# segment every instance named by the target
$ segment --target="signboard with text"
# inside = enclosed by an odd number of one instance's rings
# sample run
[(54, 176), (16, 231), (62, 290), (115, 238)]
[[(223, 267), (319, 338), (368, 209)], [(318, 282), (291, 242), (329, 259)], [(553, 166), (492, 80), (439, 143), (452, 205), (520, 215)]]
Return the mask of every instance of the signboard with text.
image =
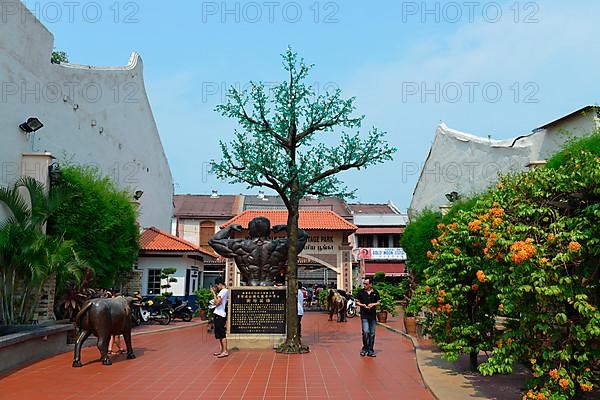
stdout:
[(406, 260), (407, 258), (405, 251), (401, 248), (359, 248), (359, 259), (376, 260)]

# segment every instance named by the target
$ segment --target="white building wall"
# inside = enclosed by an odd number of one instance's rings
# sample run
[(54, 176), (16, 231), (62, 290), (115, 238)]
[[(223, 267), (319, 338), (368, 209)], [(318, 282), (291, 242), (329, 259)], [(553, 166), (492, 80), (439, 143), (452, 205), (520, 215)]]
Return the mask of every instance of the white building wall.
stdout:
[[(144, 256), (138, 258), (138, 269), (143, 270), (142, 283), (142, 295), (147, 296), (149, 269), (177, 268), (177, 272), (171, 276), (177, 278), (177, 282), (171, 284), (171, 288), (169, 289), (173, 294), (173, 296), (185, 296), (185, 285), (186, 271), (193, 266), (198, 267), (199, 271), (203, 271), (203, 262), (185, 257), (142, 257)], [(166, 284), (166, 280), (164, 280), (162, 284)]]
[(581, 137), (591, 133), (598, 127), (598, 121), (595, 115), (575, 115), (553, 125), (547, 129), (541, 129), (528, 136), (499, 141), (481, 137), (451, 129), (442, 123), (437, 128), (432, 146), (424, 164), (412, 198), (409, 214), (411, 218), (417, 213), (427, 208), (436, 210), (441, 206), (449, 203), (445, 195), (455, 191), (465, 198), (483, 192), (497, 181), (498, 175), (525, 170), (531, 161), (543, 160), (561, 149), (568, 137)]
[[(126, 66), (104, 68), (64, 64), (50, 64), (54, 41), (53, 35), (16, 0), (0, 0), (0, 10), (7, 11), (16, 6), (23, 7), (15, 13), (3, 12), (0, 27), (0, 132), (3, 138), (0, 147), (0, 185), (12, 184), (23, 172), (22, 153), (49, 152), (61, 163), (67, 162), (95, 166), (102, 175), (112, 177), (121, 189), (132, 191), (141, 190), (145, 193), (140, 200), (140, 223), (143, 227), (152, 226), (168, 231), (172, 214), (172, 177), (146, 93), (143, 77), (143, 62), (135, 52)], [(34, 135), (25, 135), (18, 126), (34, 115), (46, 126)]]

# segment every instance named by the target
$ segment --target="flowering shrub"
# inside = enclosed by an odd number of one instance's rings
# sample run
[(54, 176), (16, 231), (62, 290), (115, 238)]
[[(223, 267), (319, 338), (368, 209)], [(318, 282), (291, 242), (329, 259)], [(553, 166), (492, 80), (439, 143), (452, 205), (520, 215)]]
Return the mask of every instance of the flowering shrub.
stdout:
[[(426, 326), (449, 360), (456, 359), (460, 353), (469, 353), (474, 367), (480, 350), (491, 351), (491, 357), (478, 368), (481, 374), (510, 373), (514, 361), (524, 362), (531, 368), (534, 378), (522, 399), (569, 399), (594, 389), (593, 369), (600, 350), (600, 314), (598, 310), (600, 257), (600, 157), (588, 151), (582, 150), (573, 154), (561, 165), (503, 177), (495, 188), (477, 198), (471, 208), (453, 214), (451, 223), (441, 224), (432, 249), (427, 255), (430, 266), (424, 271), (429, 277), (417, 291), (422, 304), (432, 311), (426, 322)], [(495, 318), (506, 317), (505, 330), (495, 330)]]

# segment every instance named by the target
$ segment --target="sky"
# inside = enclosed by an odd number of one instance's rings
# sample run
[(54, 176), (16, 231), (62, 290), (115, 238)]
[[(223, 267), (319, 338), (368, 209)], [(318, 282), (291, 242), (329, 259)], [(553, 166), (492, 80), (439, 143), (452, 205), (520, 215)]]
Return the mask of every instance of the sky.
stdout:
[(315, 68), (307, 79), (320, 93), (330, 88), (341, 88), (344, 97), (356, 97), (357, 114), (366, 116), (361, 132), (366, 135), (373, 126), (386, 132), (389, 143), (399, 149), (392, 161), (365, 170), (345, 172), (339, 176), (349, 188), (357, 189), (355, 202), (380, 203), (391, 201), (403, 211), (408, 207), (422, 165), (429, 150), (438, 123), (443, 122), (453, 129), (495, 139), (504, 139), (530, 133), (533, 129), (587, 105), (598, 105), (600, 82), (596, 77), (600, 62), (599, 26), (600, 1), (465, 1), (451, 2), (382, 0), (374, 2), (349, 0), (339, 1), (116, 1), (24, 1), (29, 8), (55, 36), (55, 49), (67, 52), (71, 63), (99, 66), (125, 66), (133, 50), (143, 58), (146, 88), (173, 176), (175, 192), (203, 194), (216, 190), (223, 194), (256, 193), (260, 189), (228, 184), (207, 173), (209, 161), (221, 158), (219, 140), (230, 142), (237, 124), (213, 111), (217, 105), (224, 103), (228, 86), (244, 87), (249, 81), (280, 82), (286, 79), (279, 56), (289, 46)]

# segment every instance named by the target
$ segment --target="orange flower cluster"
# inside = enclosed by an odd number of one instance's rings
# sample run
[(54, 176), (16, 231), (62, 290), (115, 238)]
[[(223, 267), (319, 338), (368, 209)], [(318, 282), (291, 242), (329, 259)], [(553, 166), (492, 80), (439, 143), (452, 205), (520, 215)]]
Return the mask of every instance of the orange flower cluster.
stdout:
[(459, 255), (461, 254), (461, 250), (457, 248), (454, 248), (454, 253), (455, 255)]
[(580, 387), (582, 391), (587, 392), (591, 392), (593, 387), (592, 386), (591, 384), (580, 384)]
[[(502, 313), (504, 312), (504, 306), (505, 305), (501, 304), (498, 306), (498, 310)], [(534, 358), (533, 360), (532, 358), (532, 364), (536, 363), (535, 362)]]
[(564, 389), (562, 390), (566, 390), (569, 385), (569, 381), (568, 380), (563, 378), (559, 380), (559, 385)]
[(492, 222), (492, 227), (496, 227), (501, 225), (503, 221), (501, 218), (494, 218)]
[(436, 239), (432, 239), (431, 242), (432, 245), (434, 246), (438, 245), (438, 240)]
[(580, 250), (582, 246), (578, 242), (574, 241), (571, 241), (568, 246), (571, 251), (576, 252)]
[(542, 257), (540, 260), (540, 264), (543, 265), (548, 263), (548, 259), (546, 257)]
[(425, 290), (428, 294), (429, 293), (431, 289), (428, 285), (427, 287), (426, 285)]
[(549, 371), (549, 376), (554, 379), (558, 379), (559, 378), (559, 374), (557, 370), (558, 369), (551, 369), (553, 370)]
[(551, 234), (548, 234), (547, 239), (549, 241), (554, 241), (556, 238), (554, 234), (553, 233), (549, 233)]
[(474, 220), (468, 224), (468, 227), (469, 231), (475, 232), (476, 231), (481, 230), (481, 221), (479, 220)]
[(455, 222), (453, 223), (448, 225), (448, 228), (451, 230), (455, 230), (457, 227), (457, 223)]
[(497, 189), (501, 189), (505, 186), (501, 183), (498, 183), (496, 186)]
[(427, 251), (426, 255), (428, 259), (433, 259), (433, 253), (431, 251)]
[(547, 396), (541, 392), (536, 394), (531, 390), (530, 389), (527, 393), (527, 395), (523, 395), (522, 400), (530, 399), (537, 400), (547, 400)]
[(478, 270), (476, 273), (476, 276), (478, 280), (482, 283), (486, 282), (486, 276), (482, 270)]
[(441, 223), (437, 225), (437, 228), (440, 230), (444, 228), (445, 226), (445, 224)]
[(493, 208), (491, 208), (488, 214), (492, 217), (497, 218), (502, 218), (504, 215), (504, 209), (499, 207), (499, 204), (495, 202)]
[(480, 287), (476, 284), (473, 284), (471, 287), (472, 291), (477, 291), (479, 288)]
[(504, 341), (500, 340), (497, 342), (497, 346), (498, 348), (502, 348), (503, 344), (503, 342)]
[(512, 261), (517, 264), (521, 263), (522, 261), (530, 258), (536, 251), (535, 247), (532, 245), (533, 239), (529, 238), (524, 241), (518, 241), (513, 244), (510, 248)]
[(439, 295), (440, 297), (444, 297), (446, 293), (445, 292), (444, 290), (439, 290)]
[(512, 338), (508, 338), (506, 342), (507, 345), (510, 345), (513, 341), (513, 339)]
[(437, 311), (442, 312), (446, 312), (444, 313), (449, 314), (451, 310), (451, 308), (450, 304), (441, 304), (437, 309)]

